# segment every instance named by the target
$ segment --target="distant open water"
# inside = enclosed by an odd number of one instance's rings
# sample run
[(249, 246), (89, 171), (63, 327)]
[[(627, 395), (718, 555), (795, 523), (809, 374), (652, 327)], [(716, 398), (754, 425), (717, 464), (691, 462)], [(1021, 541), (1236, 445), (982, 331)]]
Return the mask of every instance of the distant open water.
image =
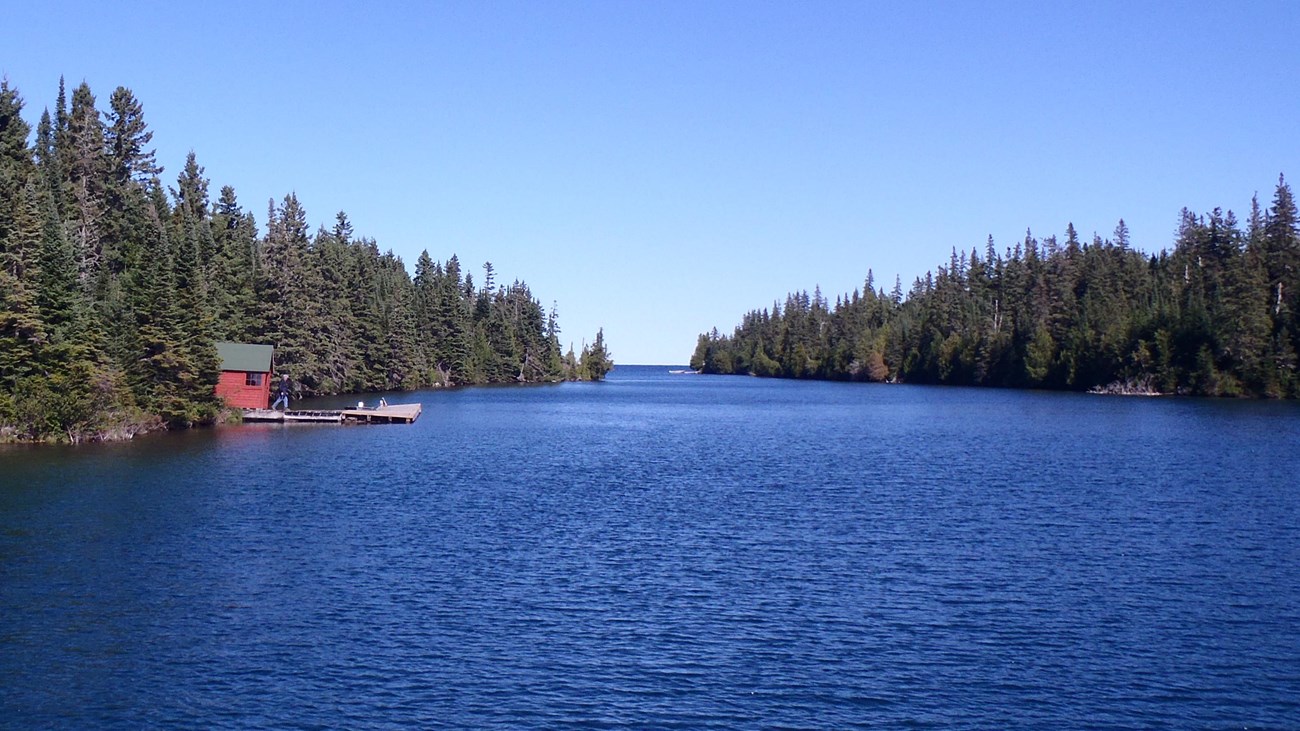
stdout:
[(0, 449), (0, 726), (7, 728), (947, 728), (1300, 728), (1300, 404), (1102, 397), (1067, 394), (668, 375), (666, 368), (619, 367), (606, 383), (389, 394), (389, 402), (422, 400), (425, 413), (414, 426), (246, 426), (155, 436), (127, 444)]

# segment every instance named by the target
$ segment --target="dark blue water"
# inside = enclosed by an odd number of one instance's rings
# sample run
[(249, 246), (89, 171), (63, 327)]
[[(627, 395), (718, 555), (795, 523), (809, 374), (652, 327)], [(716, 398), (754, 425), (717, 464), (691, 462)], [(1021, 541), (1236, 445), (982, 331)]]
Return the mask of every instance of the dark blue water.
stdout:
[(663, 369), (623, 368), (605, 383), (400, 394), (389, 400), (421, 400), (426, 411), (414, 426), (249, 426), (153, 437), (122, 445), (0, 449), (0, 725), (15, 728), (369, 728), (397, 727), (899, 728), (1300, 728), (1300, 406), (1284, 403), (1118, 398), (1008, 391), (812, 383), (670, 375)]

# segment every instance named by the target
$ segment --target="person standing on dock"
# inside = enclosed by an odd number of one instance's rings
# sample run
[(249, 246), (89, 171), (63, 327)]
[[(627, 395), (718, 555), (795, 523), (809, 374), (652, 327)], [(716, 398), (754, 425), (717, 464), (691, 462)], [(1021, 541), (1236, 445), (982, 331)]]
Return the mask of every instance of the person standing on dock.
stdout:
[(273, 410), (283, 402), (284, 408), (287, 411), (289, 403), (289, 398), (291, 390), (291, 384), (288, 373), (282, 375), (282, 379), (279, 386), (278, 396), (270, 408)]

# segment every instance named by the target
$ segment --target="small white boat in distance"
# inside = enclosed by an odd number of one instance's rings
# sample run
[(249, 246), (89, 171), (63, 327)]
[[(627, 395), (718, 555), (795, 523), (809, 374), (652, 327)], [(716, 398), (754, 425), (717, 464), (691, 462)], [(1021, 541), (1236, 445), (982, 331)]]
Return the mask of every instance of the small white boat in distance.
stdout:
[(700, 372), (690, 369), (670, 369), (668, 372), (675, 375), (683, 375), (685, 374), (696, 375)]

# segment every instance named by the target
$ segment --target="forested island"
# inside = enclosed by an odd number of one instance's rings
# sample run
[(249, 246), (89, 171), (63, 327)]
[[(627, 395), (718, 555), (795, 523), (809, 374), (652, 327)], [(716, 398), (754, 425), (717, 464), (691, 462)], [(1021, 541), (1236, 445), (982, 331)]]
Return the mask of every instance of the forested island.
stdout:
[(1280, 176), (1271, 205), (1265, 211), (1254, 197), (1244, 228), (1230, 210), (1198, 215), (1183, 209), (1174, 248), (1147, 255), (1131, 247), (1128, 229), (1121, 219), (1111, 238), (1081, 241), (1071, 223), (1062, 240), (1052, 236), (1040, 241), (1029, 233), (1013, 248), (999, 254), (990, 236), (984, 252), (952, 253), (949, 263), (915, 281), (906, 296), (898, 279), (890, 293), (877, 288), (869, 271), (863, 288), (830, 304), (819, 291), (791, 293), (782, 304), (747, 313), (731, 335), (701, 334), (690, 365), (706, 373), (798, 378), (995, 386), (1153, 394), (1294, 398), (1300, 395), (1296, 370), (1300, 336), (1300, 247), (1295, 201), (1285, 179)]
[(561, 350), (556, 307), (547, 312), (522, 281), (500, 286), (489, 262), (478, 285), (454, 255), (442, 263), (422, 252), (411, 277), (400, 258), (380, 250), (375, 240), (355, 235), (346, 214), (338, 213), (331, 228), (310, 229), (305, 209), (294, 194), (269, 205), (263, 233), (228, 185), (211, 201), (209, 183), (191, 151), (173, 186), (164, 187), (141, 104), (127, 87), (117, 87), (102, 114), (90, 87), (82, 82), (67, 100), (62, 79), (53, 113), (46, 109), (34, 131), (21, 115), (24, 101), (6, 80), (0, 82), (0, 440), (78, 440), (120, 438), (162, 426), (173, 428), (214, 422), (223, 410), (213, 391), (219, 368), (215, 341), (255, 342), (274, 345), (276, 372), (287, 373), (305, 395), (412, 389), (444, 385), (601, 379), (613, 365), (600, 331), (579, 355)]

